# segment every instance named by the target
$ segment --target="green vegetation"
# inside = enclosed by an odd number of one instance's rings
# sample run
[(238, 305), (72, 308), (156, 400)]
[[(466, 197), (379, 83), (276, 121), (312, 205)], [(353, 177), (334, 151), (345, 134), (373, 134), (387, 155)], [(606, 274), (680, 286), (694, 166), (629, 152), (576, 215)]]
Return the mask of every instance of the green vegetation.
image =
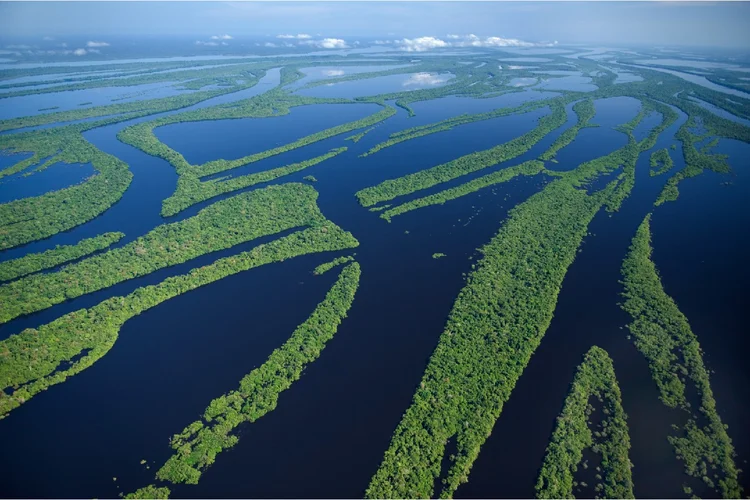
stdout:
[(303, 180), (307, 181), (312, 183), (317, 182), (317, 178), (312, 175), (308, 175), (303, 177)]
[[(563, 279), (587, 231), (589, 223), (605, 202), (617, 193), (618, 181), (612, 182), (604, 189), (590, 196), (568, 177), (555, 181), (511, 211), (508, 219), (495, 237), (480, 250), (483, 256), (456, 300), (445, 327), (412, 402), (394, 433), (390, 446), (366, 493), (367, 498), (450, 497), (461, 482), (467, 482), (469, 471), (518, 379), (549, 326)], [(455, 438), (456, 448), (441, 492), (433, 491), (434, 481), (439, 476), (446, 443), (450, 438)], [(594, 160), (580, 178), (596, 176), (595, 168), (606, 169), (606, 164)]]
[(17, 259), (10, 260), (0, 263), (0, 281), (8, 281), (71, 261), (75, 260), (111, 246), (125, 236), (122, 232), (108, 232), (92, 238), (85, 239), (74, 245), (59, 246), (41, 253), (29, 254)]
[(1, 417), (50, 386), (61, 383), (90, 366), (106, 354), (116, 341), (121, 327), (127, 320), (173, 297), (237, 273), (263, 265), (311, 253), (342, 250), (358, 246), (357, 240), (350, 234), (324, 218), (314, 205), (314, 211), (307, 223), (307, 228), (233, 256), (220, 259), (211, 264), (194, 269), (187, 274), (168, 278), (158, 284), (139, 288), (127, 296), (110, 298), (93, 307), (72, 312), (36, 329), (27, 329), (0, 342), (0, 408)]
[[(632, 466), (628, 456), (630, 444), (626, 415), (622, 407), (620, 391), (611, 359), (603, 349), (593, 346), (579, 366), (550, 441), (536, 487), (538, 498), (574, 498), (574, 477), (583, 458), (583, 450), (590, 448), (601, 457), (602, 469), (602, 482), (595, 487), (596, 495), (605, 498), (634, 498), (631, 470)], [(602, 407), (603, 418), (598, 430), (592, 433), (588, 421), (595, 408), (588, 402), (594, 396)]]
[(506, 182), (520, 175), (532, 176), (544, 172), (544, 164), (537, 160), (531, 160), (516, 166), (505, 168), (467, 182), (454, 188), (444, 190), (429, 196), (415, 199), (384, 211), (380, 217), (388, 221), (393, 217), (417, 209), (438, 204), (443, 204), (447, 201), (452, 200), (493, 185)]
[[(650, 213), (638, 229), (622, 268), (624, 301), (621, 306), (633, 319), (628, 328), (634, 339), (635, 346), (647, 358), (654, 380), (659, 388), (662, 402), (670, 408), (681, 409), (688, 419), (682, 426), (673, 426), (676, 435), (668, 436), (678, 458), (683, 461), (686, 474), (700, 479), (724, 498), (741, 498), (742, 490), (738, 480), (739, 472), (734, 461), (734, 450), (725, 425), (721, 421), (712, 392), (700, 345), (687, 320), (671, 297), (665, 293), (655, 265), (651, 259)], [(697, 400), (689, 401), (688, 392), (697, 394)]]
[(685, 124), (678, 130), (677, 137), (681, 142), (686, 166), (670, 177), (656, 201), (655, 207), (669, 201), (675, 201), (679, 195), (678, 183), (701, 174), (706, 169), (719, 173), (730, 173), (731, 169), (727, 163), (725, 155), (713, 154), (705, 150), (698, 150), (694, 145), (706, 137), (706, 135), (700, 136), (690, 131), (700, 123), (691, 116)]
[(524, 153), (551, 131), (563, 125), (566, 120), (565, 105), (559, 100), (553, 99), (549, 103), (553, 113), (540, 118), (537, 127), (531, 131), (508, 142), (480, 152), (473, 153), (440, 165), (395, 179), (385, 181), (375, 186), (363, 189), (355, 194), (362, 206), (367, 207), (440, 184), (467, 174), (514, 158)]
[(281, 347), (273, 352), (265, 363), (245, 376), (240, 382), (239, 388), (212, 401), (200, 420), (194, 422), (172, 438), (171, 445), (175, 452), (157, 473), (157, 479), (174, 483), (197, 484), (203, 471), (213, 463), (220, 452), (235, 445), (239, 438), (231, 432), (245, 422), (253, 422), (275, 409), (280, 393), (290, 388), (293, 383), (299, 379), (305, 366), (317, 359), (328, 341), (332, 339), (351, 306), (359, 284), (360, 268), (356, 261), (344, 268), (323, 301), (318, 305), (309, 318), (296, 329), (288, 341)]
[(180, 176), (175, 193), (163, 203), (162, 215), (166, 216), (173, 215), (194, 204), (214, 196), (216, 191), (227, 192), (261, 182), (305, 168), (345, 151), (347, 148), (339, 148), (317, 158), (265, 173), (263, 172), (226, 181), (219, 180), (204, 182), (200, 178), (236, 168), (296, 149), (347, 132), (372, 125), (386, 119), (396, 113), (395, 109), (384, 105), (382, 110), (367, 117), (315, 133), (281, 146), (233, 160), (216, 160), (200, 165), (190, 165), (182, 155), (158, 140), (153, 133), (153, 128), (171, 123), (209, 119), (223, 119), (244, 116), (273, 116), (280, 108), (288, 113), (289, 107), (317, 102), (311, 98), (285, 97), (277, 95), (275, 100), (266, 96), (261, 96), (248, 100), (247, 109), (243, 108), (239, 111), (235, 108), (224, 106), (202, 109), (190, 114), (185, 113), (139, 124), (125, 129), (118, 134), (119, 139), (151, 155), (164, 159), (173, 165)]
[(313, 271), (313, 275), (321, 275), (339, 265), (354, 261), (354, 256), (343, 256), (334, 259), (331, 261), (322, 264), (316, 267)]
[(362, 132), (345, 138), (345, 140), (351, 141), (355, 143), (359, 142), (365, 135), (374, 129), (374, 127), (370, 127)]
[(124, 496), (125, 499), (135, 499), (142, 500), (151, 499), (156, 500), (165, 499), (169, 498), (170, 492), (169, 488), (163, 487), (157, 487), (153, 485), (146, 486), (148, 487), (141, 488), (134, 492), (130, 494)]
[(572, 107), (577, 116), (577, 123), (572, 127), (564, 131), (557, 139), (548, 150), (541, 155), (539, 159), (547, 161), (553, 160), (557, 152), (572, 142), (577, 136), (580, 130), (584, 128), (598, 126), (590, 124), (590, 120), (595, 116), (595, 108), (592, 99), (587, 99), (577, 103)]
[(46, 166), (54, 162), (77, 163), (90, 163), (98, 173), (90, 177), (80, 184), (32, 198), (26, 198), (0, 204), (0, 251), (50, 236), (72, 228), (95, 218), (119, 200), (131, 182), (132, 176), (126, 164), (117, 158), (99, 150), (82, 137), (80, 126), (57, 128), (24, 133), (0, 135), (0, 149), (17, 152), (24, 151), (36, 152), (32, 157), (0, 171), (0, 177), (14, 173), (33, 164), (41, 158), (49, 157)]
[(653, 152), (650, 158), (650, 168), (651, 166), (650, 175), (653, 176), (657, 176), (669, 171), (674, 167), (674, 163), (666, 147)]
[(432, 254), (432, 258), (434, 259), (438, 259), (448, 256), (444, 253), (437, 252)]
[[(191, 206), (223, 194), (235, 191), (261, 183), (272, 181), (284, 176), (309, 168), (346, 151), (346, 147), (333, 149), (327, 153), (307, 160), (273, 169), (231, 178), (220, 178), (207, 181), (202, 181), (197, 177), (185, 175), (178, 178), (177, 190), (175, 194), (164, 200), (162, 204), (162, 216), (169, 216), (174, 215)], [(306, 176), (304, 180), (316, 179), (311, 176)]]
[(465, 114), (430, 124), (414, 127), (396, 132), (390, 135), (389, 139), (374, 146), (368, 151), (359, 156), (365, 157), (376, 153), (381, 150), (399, 143), (409, 140), (439, 132), (451, 130), (456, 126), (527, 112), (547, 106), (547, 102), (531, 101), (514, 108), (500, 108), (489, 112), (471, 115)]
[(34, 275), (0, 286), (0, 324), (22, 315), (32, 313), (73, 298), (105, 288), (126, 280), (149, 274), (159, 269), (188, 261), (204, 254), (228, 248), (254, 239), (316, 222), (322, 217), (316, 205), (317, 192), (309, 186), (297, 183), (273, 186), (228, 198), (201, 210), (197, 215), (179, 222), (162, 225), (124, 246), (67, 266), (55, 273)]

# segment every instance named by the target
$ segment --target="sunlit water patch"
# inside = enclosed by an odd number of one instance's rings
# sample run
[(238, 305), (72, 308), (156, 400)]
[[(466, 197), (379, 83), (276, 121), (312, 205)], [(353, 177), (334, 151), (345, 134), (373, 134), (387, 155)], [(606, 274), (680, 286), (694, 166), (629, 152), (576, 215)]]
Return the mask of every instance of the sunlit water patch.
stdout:
[(367, 79), (327, 84), (306, 89), (299, 90), (298, 94), (315, 97), (332, 98), (336, 97), (343, 98), (353, 98), (388, 93), (434, 88), (444, 85), (452, 79), (453, 75), (449, 73), (435, 73), (421, 72), (409, 74), (384, 76)]

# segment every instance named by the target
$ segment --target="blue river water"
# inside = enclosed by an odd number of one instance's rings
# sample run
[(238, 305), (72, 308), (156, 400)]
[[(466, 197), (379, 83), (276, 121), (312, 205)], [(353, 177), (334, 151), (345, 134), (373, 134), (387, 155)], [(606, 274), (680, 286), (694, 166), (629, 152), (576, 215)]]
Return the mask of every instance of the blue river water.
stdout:
[[(533, 128), (549, 108), (469, 124), (401, 143), (364, 158), (358, 156), (397, 131), (468, 113), (484, 112), (555, 94), (525, 90), (490, 99), (446, 98), (413, 104), (414, 118), (401, 109), (354, 144), (343, 134), (237, 169), (237, 174), (263, 170), (313, 157), (335, 147), (348, 146), (347, 152), (275, 182), (301, 182), (305, 175), (315, 175), (321, 211), (332, 221), (353, 233), (362, 245), (352, 251), (304, 256), (241, 273), (170, 300), (126, 322), (113, 349), (91, 368), (41, 394), (0, 421), (0, 467), (4, 471), (0, 497), (114, 497), (153, 482), (153, 474), (170, 455), (168, 439), (198, 417), (212, 399), (236, 387), (242, 376), (261, 364), (310, 313), (336, 278), (336, 271), (313, 277), (312, 268), (336, 256), (354, 254), (362, 267), (362, 281), (350, 313), (320, 357), (280, 399), (275, 411), (239, 429), (239, 444), (218, 456), (197, 486), (174, 486), (173, 497), (361, 497), (410, 401), (456, 297), (482, 246), (496, 234), (508, 212), (551, 180), (542, 176), (520, 178), (446, 203), (405, 214), (388, 223), (358, 205), (354, 193), (363, 188), (505, 142)], [(633, 234), (645, 215), (653, 210), (654, 257), (667, 289), (689, 319), (706, 352), (718, 408), (737, 446), (739, 464), (750, 455), (750, 441), (742, 426), (750, 419), (750, 393), (742, 358), (747, 349), (742, 288), (750, 276), (740, 264), (748, 247), (748, 145), (723, 140), (717, 149), (728, 155), (736, 173), (730, 177), (705, 174), (682, 184), (679, 201), (652, 208), (667, 176), (649, 177), (648, 151), (639, 158), (635, 191), (616, 214), (598, 213), (579, 255), (565, 279), (553, 321), (457, 497), (531, 497), (545, 449), (577, 365), (590, 345), (600, 345), (613, 357), (630, 426), (637, 497), (680, 497), (683, 474), (666, 439), (673, 418), (660, 402), (646, 364), (622, 328), (628, 318), (619, 310), (619, 269)], [(282, 117), (176, 124), (157, 129), (156, 135), (194, 163), (245, 156), (378, 111), (377, 105), (305, 105)], [(86, 140), (128, 162), (135, 179), (121, 201), (95, 220), (41, 242), (0, 253), (1, 261), (111, 231), (127, 233), (120, 246), (163, 223), (188, 217), (212, 202), (204, 202), (166, 221), (159, 215), (162, 200), (172, 193), (178, 179), (171, 165), (117, 141), (116, 132), (142, 119), (86, 131)], [(584, 129), (578, 139), (560, 151), (550, 168), (565, 170), (625, 145), (625, 135), (611, 128), (631, 120), (641, 108), (634, 98), (596, 99), (595, 127)], [(268, 238), (213, 253), (1, 325), (0, 338), (49, 322), (57, 317), (255, 246)], [(406, 201), (536, 157), (577, 120), (569, 104), (566, 124), (516, 159), (399, 199)], [(63, 182), (63, 170), (56, 166), (23, 180)], [(391, 83), (348, 82), (364, 95), (386, 91)], [(685, 116), (661, 135), (654, 149), (669, 148)], [(242, 98), (263, 91), (279, 80), (273, 70), (258, 87), (242, 93)], [(684, 166), (681, 155), (674, 153), (675, 171)], [(655, 115), (638, 135), (658, 123)], [(431, 259), (434, 252), (446, 253), (445, 259)], [(225, 96), (203, 106), (237, 98)]]

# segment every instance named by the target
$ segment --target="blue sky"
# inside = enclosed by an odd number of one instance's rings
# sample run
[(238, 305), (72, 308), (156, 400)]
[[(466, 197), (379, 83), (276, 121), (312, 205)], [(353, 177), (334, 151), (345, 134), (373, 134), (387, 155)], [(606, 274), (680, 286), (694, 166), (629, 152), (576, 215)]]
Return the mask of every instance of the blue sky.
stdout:
[(744, 2), (391, 2), (277, 2), (0, 2), (0, 32), (7, 36), (73, 36), (158, 34), (171, 35), (207, 35), (228, 33), (235, 37), (289, 33), (309, 33), (315, 36), (340, 37), (370, 36), (383, 38), (433, 36), (440, 37), (450, 33), (496, 36), (533, 41), (557, 41), (561, 43), (638, 44), (750, 47), (750, 3)]

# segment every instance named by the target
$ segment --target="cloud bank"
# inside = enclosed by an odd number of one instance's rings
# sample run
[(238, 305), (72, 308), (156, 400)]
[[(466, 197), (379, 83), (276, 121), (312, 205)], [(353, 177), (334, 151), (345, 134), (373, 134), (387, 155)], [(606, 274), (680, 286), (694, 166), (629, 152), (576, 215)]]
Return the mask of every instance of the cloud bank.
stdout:
[(321, 40), (308, 40), (301, 42), (303, 44), (325, 49), (344, 49), (349, 47), (346, 42), (342, 39), (332, 38), (325, 38)]
[(445, 37), (448, 41), (432, 36), (427, 36), (411, 39), (406, 38), (399, 40), (390, 41), (376, 40), (374, 43), (378, 45), (391, 44), (395, 45), (403, 51), (412, 52), (421, 52), (437, 48), (460, 47), (474, 47), (489, 48), (512, 47), (548, 47), (555, 46), (558, 42), (548, 43), (541, 43), (529, 42), (517, 39), (492, 36), (483, 38), (473, 34), (463, 35), (449, 34)]
[(292, 34), (280, 34), (276, 36), (276, 38), (283, 39), (308, 39), (312, 38), (311, 35), (303, 33), (302, 33), (294, 35)]
[(226, 34), (222, 35), (215, 35), (210, 37), (212, 41), (213, 40), (230, 40), (234, 38), (230, 35)]
[(108, 47), (110, 44), (106, 42), (100, 41), (88, 41), (86, 45), (87, 47), (92, 48)]

